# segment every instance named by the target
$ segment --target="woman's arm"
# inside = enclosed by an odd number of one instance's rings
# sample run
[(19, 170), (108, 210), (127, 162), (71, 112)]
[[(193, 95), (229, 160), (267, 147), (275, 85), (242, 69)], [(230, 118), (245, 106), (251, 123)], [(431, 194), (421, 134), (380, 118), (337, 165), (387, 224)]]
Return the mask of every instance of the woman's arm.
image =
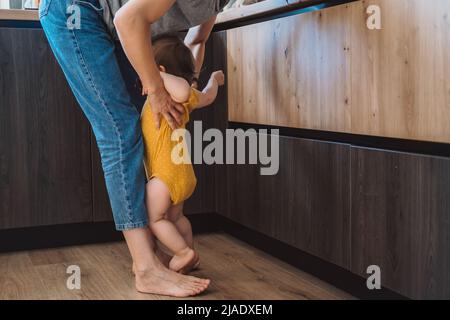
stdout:
[(181, 116), (184, 110), (180, 104), (173, 101), (165, 88), (158, 69), (155, 62), (151, 42), (151, 24), (156, 21), (169, 10), (176, 0), (130, 0), (117, 12), (113, 22), (115, 26), (124, 50), (130, 62), (140, 77), (143, 87), (143, 94), (147, 94), (155, 116), (155, 122), (159, 128), (161, 114), (165, 117), (169, 124), (174, 130), (181, 122)]
[(184, 41), (186, 45), (191, 51), (194, 57), (195, 71), (195, 77), (198, 78), (203, 64), (205, 52), (205, 45), (207, 41), (214, 26), (216, 20), (216, 16), (212, 16), (209, 20), (198, 26), (189, 29)]

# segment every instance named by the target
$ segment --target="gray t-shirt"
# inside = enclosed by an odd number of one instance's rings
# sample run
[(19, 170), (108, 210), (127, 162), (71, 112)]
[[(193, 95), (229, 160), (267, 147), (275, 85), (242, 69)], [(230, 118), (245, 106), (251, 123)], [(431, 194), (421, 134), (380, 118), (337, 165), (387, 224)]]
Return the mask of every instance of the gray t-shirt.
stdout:
[[(151, 30), (153, 36), (185, 30), (202, 23), (206, 21), (213, 16), (219, 13), (222, 8), (227, 4), (229, 0), (176, 0), (175, 2), (168, 12), (152, 25)], [(118, 39), (113, 23), (114, 14), (129, 0), (98, 0), (103, 9), (103, 18), (108, 29), (114, 38)]]

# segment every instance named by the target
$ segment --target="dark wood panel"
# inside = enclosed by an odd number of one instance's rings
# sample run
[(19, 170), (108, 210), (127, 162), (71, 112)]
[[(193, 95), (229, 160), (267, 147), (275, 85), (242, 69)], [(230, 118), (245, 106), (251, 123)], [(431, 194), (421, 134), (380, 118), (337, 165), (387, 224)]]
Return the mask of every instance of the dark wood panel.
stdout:
[[(226, 76), (227, 65), (227, 45), (226, 43), (227, 35), (225, 30), (220, 32), (215, 32), (212, 36), (212, 55), (213, 59), (212, 66), (212, 70), (223, 70)], [(218, 129), (225, 135), (225, 131), (228, 126), (228, 101), (227, 97), (228, 79), (226, 78), (224, 86), (219, 90), (218, 95), (214, 104), (215, 119), (214, 126)], [(214, 184), (216, 204), (215, 213), (223, 214), (226, 207), (226, 174), (225, 165), (215, 165), (215, 186)]]
[(0, 28), (0, 229), (21, 227), (92, 221), (91, 193), (90, 136), (89, 128), (46, 41), (43, 31), (39, 29), (14, 29)]
[[(193, 164), (197, 179), (197, 187), (192, 196), (186, 201), (184, 209), (184, 214), (193, 214), (207, 212), (214, 212), (215, 203), (214, 194), (214, 182), (215, 180), (213, 167), (203, 164)], [(211, 106), (207, 108), (198, 110), (192, 113), (190, 122), (188, 123), (187, 128), (191, 135), (192, 142), (202, 138), (202, 133), (194, 132), (194, 121), (199, 121), (202, 125), (203, 131), (213, 126), (214, 120), (214, 107)], [(205, 85), (211, 72), (212, 57), (211, 54), (211, 41), (209, 41), (206, 46), (206, 51), (203, 70), (202, 70), (199, 81), (200, 90)]]
[(92, 160), (92, 187), (93, 209), (93, 215), (94, 221), (98, 222), (105, 221), (113, 221), (113, 216), (105, 181), (104, 174), (101, 163), (101, 159), (100, 155), (93, 133), (91, 134), (92, 140), (91, 144)]
[(450, 298), (450, 160), (442, 158), (358, 148), (352, 148), (352, 271), (361, 275), (366, 275), (366, 268), (370, 265), (377, 265), (381, 267), (381, 277), (383, 285), (406, 296), (413, 298)]
[(350, 231), (350, 207), (349, 178), (350, 163), (349, 146), (295, 138), (280, 137), (280, 163), (278, 175), (261, 177), (259, 165), (230, 165), (226, 167), (227, 198), (225, 216), (248, 227), (261, 232), (328, 261), (344, 267), (349, 267)]
[[(192, 197), (186, 201), (185, 210), (186, 214), (213, 212), (217, 212), (216, 195), (217, 173), (223, 165), (215, 165), (199, 164), (194, 166), (198, 182), (197, 187)], [(196, 134), (193, 130), (194, 121), (201, 121), (203, 132), (211, 128), (224, 129), (227, 120), (226, 105), (226, 90), (224, 86), (219, 89), (217, 100), (211, 106), (194, 112), (191, 120), (187, 128), (191, 133), (193, 142), (198, 138)], [(204, 87), (213, 71), (221, 69), (225, 71), (226, 49), (223, 42), (226, 36), (224, 31), (219, 33), (213, 33), (207, 43), (204, 65), (200, 79), (200, 88)], [(205, 141), (204, 146), (209, 143)]]

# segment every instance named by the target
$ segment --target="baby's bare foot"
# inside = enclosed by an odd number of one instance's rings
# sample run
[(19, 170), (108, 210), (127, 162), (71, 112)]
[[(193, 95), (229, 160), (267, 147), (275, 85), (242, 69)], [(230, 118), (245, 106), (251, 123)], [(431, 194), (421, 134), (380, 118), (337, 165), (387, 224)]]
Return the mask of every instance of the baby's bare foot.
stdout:
[(188, 247), (186, 247), (186, 248), (176, 253), (170, 261), (169, 264), (169, 269), (173, 270), (174, 271), (179, 272), (185, 268), (192, 264), (196, 257), (196, 254), (194, 250)]
[(198, 254), (196, 252), (196, 259), (194, 261), (192, 268), (192, 270), (195, 270), (199, 268), (200, 264), (200, 259)]
[(197, 295), (204, 291), (209, 286), (210, 280), (193, 277), (179, 274), (165, 268), (158, 268), (144, 271), (136, 271), (136, 288), (139, 292), (146, 293), (164, 295), (176, 297), (185, 297)]
[(194, 250), (194, 253), (195, 255), (191, 262), (183, 268), (179, 270), (179, 273), (183, 274), (187, 274), (199, 268), (200, 260), (198, 253)]

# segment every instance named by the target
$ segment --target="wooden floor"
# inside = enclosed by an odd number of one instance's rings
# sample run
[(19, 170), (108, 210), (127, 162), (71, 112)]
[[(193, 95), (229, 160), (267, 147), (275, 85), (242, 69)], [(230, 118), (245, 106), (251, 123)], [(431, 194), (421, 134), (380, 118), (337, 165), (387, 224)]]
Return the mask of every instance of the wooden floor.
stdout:
[[(32, 251), (17, 252), (0, 254), (0, 299), (168, 299), (160, 296), (136, 293), (133, 284), (133, 277), (130, 270), (131, 262), (126, 246), (122, 241), (114, 243), (101, 244)], [(256, 249), (224, 233), (199, 235), (196, 239), (197, 247), (201, 256), (201, 268), (194, 274), (211, 278), (213, 282), (207, 292), (195, 299), (351, 299), (351, 296)], [(81, 290), (69, 290), (66, 286), (67, 277), (66, 270), (69, 265), (78, 265), (81, 269)]]

